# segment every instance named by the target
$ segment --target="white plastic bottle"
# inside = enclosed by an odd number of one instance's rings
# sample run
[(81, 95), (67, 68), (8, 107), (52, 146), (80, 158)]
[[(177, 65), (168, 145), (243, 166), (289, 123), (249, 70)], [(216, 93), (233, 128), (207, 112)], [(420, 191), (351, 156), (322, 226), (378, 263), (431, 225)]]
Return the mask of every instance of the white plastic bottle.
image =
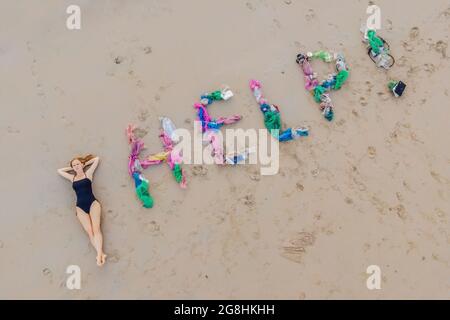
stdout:
[(170, 137), (173, 142), (178, 142), (180, 138), (175, 132), (176, 128), (173, 122), (169, 118), (165, 117), (160, 117), (159, 119), (161, 122), (161, 126), (165, 133)]

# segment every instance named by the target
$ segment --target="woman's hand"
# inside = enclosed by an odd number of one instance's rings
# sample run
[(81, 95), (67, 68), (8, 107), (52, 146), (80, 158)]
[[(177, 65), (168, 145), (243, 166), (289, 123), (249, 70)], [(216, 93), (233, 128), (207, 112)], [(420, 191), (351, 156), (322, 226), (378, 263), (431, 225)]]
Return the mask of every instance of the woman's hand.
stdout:
[(99, 161), (99, 157), (95, 157), (91, 159), (84, 164), (86, 166), (93, 164), (98, 158)]

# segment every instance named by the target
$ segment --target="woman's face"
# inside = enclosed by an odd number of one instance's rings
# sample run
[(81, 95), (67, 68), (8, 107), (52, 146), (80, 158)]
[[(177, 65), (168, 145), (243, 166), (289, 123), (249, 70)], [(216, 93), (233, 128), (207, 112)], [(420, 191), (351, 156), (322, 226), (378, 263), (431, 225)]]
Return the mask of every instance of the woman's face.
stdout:
[(78, 159), (74, 159), (76, 160), (73, 160), (71, 165), (75, 172), (79, 173), (83, 171), (83, 164)]

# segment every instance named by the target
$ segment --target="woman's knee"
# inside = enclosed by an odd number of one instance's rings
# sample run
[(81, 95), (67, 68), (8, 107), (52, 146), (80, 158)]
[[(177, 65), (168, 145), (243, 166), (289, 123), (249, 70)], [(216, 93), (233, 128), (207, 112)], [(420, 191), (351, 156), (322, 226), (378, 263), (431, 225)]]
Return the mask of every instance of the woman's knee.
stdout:
[(88, 235), (90, 238), (94, 237), (94, 231), (92, 227), (90, 227), (86, 229), (86, 231)]
[(93, 225), (92, 230), (94, 236), (101, 234), (101, 230), (100, 226), (94, 226)]

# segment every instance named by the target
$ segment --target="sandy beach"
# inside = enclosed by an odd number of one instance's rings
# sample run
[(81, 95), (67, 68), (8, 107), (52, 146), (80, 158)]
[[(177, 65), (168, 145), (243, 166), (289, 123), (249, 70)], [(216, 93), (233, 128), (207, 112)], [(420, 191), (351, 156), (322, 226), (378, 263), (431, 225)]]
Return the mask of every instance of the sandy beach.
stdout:
[[(0, 2), (0, 97), (1, 191), (0, 228), (0, 299), (450, 299), (450, 158), (449, 59), (450, 9), (448, 1), (375, 1), (381, 9), (382, 27), (380, 33), (389, 43), (397, 64), (389, 71), (379, 70), (369, 58), (359, 28), (367, 18), (368, 1), (256, 0), (215, 0), (51, 1), (4, 0)], [(261, 177), (258, 164), (232, 167), (184, 165), (189, 188), (180, 190), (166, 164), (145, 170), (155, 202), (153, 209), (143, 208), (136, 197), (127, 169), (129, 149), (124, 128), (132, 122), (147, 132), (144, 138), (149, 154), (161, 151), (158, 116), (169, 116), (177, 126), (192, 130), (196, 114), (193, 105), (203, 93), (229, 84), (235, 96), (228, 102), (211, 106), (213, 116), (240, 114), (243, 118), (234, 128), (264, 128), (263, 118), (247, 83), (253, 78), (262, 81), (265, 96), (280, 107), (282, 122), (287, 126), (308, 125), (311, 136), (280, 145), (280, 169), (277, 175)], [(102, 204), (103, 232), (108, 262), (100, 269), (95, 263), (95, 253), (75, 216), (75, 195), (70, 184), (55, 173), (75, 156), (91, 153), (102, 157), (95, 176), (94, 193)], [(336, 114), (333, 122), (325, 121), (311, 95), (304, 88), (304, 78), (295, 61), (297, 53), (323, 49), (343, 52), (352, 73), (346, 85), (332, 94)], [(82, 290), (66, 289), (66, 267), (77, 264), (82, 270)], [(66, 29), (67, 7), (73, 3), (81, 6), (81, 30)], [(377, 264), (382, 272), (381, 290), (368, 290), (366, 267)], [(396, 99), (385, 86), (392, 77), (408, 84), (403, 97)], [(314, 64), (322, 75), (331, 69), (326, 64)]]

